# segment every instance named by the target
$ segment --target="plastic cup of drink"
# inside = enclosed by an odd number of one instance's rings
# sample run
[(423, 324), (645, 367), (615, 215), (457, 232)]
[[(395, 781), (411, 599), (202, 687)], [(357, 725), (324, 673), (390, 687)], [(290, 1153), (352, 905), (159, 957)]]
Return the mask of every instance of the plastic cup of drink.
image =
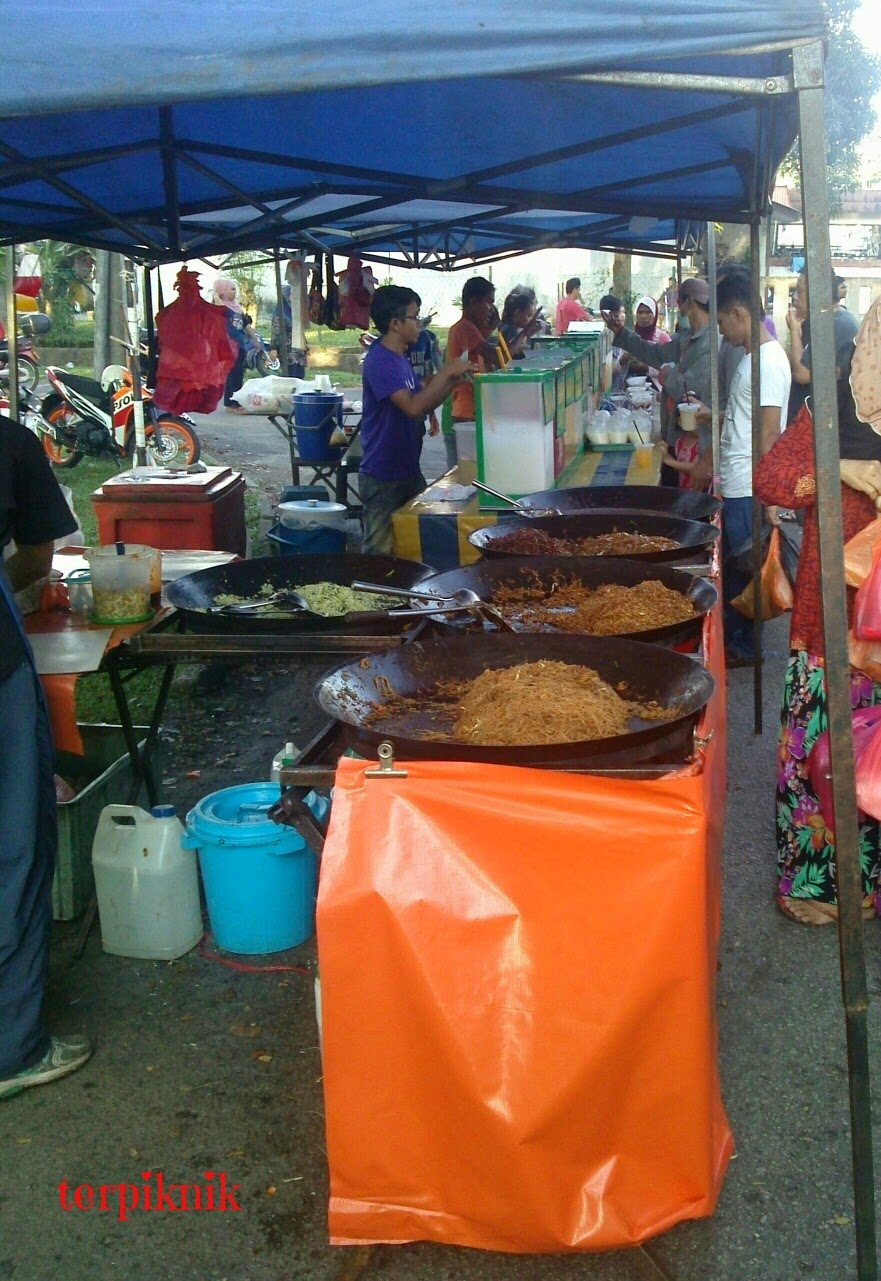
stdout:
[(637, 468), (644, 469), (648, 469), (651, 465), (653, 456), (654, 448), (650, 442), (635, 444), (634, 449), (635, 464)]
[(697, 430), (697, 423), (698, 405), (692, 402), (683, 402), (678, 405), (679, 420), (681, 429), (684, 431), (692, 432)]

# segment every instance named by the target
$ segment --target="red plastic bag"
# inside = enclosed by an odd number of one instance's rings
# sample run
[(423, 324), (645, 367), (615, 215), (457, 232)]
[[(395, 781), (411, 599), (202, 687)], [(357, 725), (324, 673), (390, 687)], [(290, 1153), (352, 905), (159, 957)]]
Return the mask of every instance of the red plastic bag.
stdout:
[(853, 626), (853, 633), (856, 639), (862, 641), (881, 641), (881, 548), (876, 553), (872, 566), (866, 578), (857, 591), (854, 605)]
[[(857, 739), (855, 730), (855, 768), (857, 805), (859, 810), (877, 820), (881, 819), (881, 723), (880, 717)], [(867, 709), (881, 713), (879, 708)]]
[(876, 519), (860, 531), (844, 545), (844, 555), (845, 579), (848, 586), (859, 588), (868, 576), (878, 553), (881, 549), (881, 519)]
[(176, 281), (179, 298), (159, 311), (156, 320), (159, 354), (154, 400), (156, 407), (166, 412), (212, 412), (221, 398), (227, 375), (236, 359), (227, 337), (225, 310), (203, 301), (198, 290), (198, 274), (182, 267)]
[[(831, 757), (828, 731), (824, 731), (817, 739), (809, 754), (807, 764), (811, 784), (820, 804), (820, 813), (831, 831), (834, 826), (834, 811), (831, 782)], [(881, 706), (860, 708), (852, 713), (852, 726), (855, 768), (859, 771), (860, 763), (869, 743), (881, 728)], [(857, 787), (859, 809), (865, 808), (859, 803), (859, 780)]]
[(851, 666), (864, 673), (877, 683), (881, 683), (881, 642), (857, 640), (851, 630), (848, 634), (849, 661)]
[[(775, 527), (771, 533), (768, 549), (762, 568), (760, 577), (761, 607), (761, 618), (765, 621), (778, 617), (792, 608), (793, 598), (792, 586), (782, 564), (780, 546), (780, 531)], [(740, 614), (749, 619), (754, 618), (754, 579), (731, 603)]]
[(364, 268), (360, 258), (353, 256), (348, 259), (347, 268), (340, 286), (340, 318), (343, 327), (353, 327), (365, 330), (370, 326), (370, 314), (371, 294), (364, 283)]

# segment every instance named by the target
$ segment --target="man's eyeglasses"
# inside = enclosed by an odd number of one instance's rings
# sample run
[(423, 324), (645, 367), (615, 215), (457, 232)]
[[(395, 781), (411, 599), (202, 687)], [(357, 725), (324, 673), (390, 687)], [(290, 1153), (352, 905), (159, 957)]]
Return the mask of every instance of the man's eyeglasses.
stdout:
[(399, 320), (405, 321), (409, 320), (421, 325), (422, 319), (419, 313), (412, 315), (406, 313), (398, 317)]

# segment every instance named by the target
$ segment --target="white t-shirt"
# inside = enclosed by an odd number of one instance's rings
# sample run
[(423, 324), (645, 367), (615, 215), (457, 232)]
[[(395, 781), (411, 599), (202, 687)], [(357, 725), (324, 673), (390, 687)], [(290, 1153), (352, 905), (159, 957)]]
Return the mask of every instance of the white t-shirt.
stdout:
[[(752, 418), (751, 355), (745, 353), (732, 379), (721, 435), (721, 491), (723, 498), (752, 497)], [(787, 408), (791, 382), (791, 372), (787, 354), (779, 342), (771, 340), (760, 346), (761, 407), (780, 406), (780, 430), (785, 429)]]

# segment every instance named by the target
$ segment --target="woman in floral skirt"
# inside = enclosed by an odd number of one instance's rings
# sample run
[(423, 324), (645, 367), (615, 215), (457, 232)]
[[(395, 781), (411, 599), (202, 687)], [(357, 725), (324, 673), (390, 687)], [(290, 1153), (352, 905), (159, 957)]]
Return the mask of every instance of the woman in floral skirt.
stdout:
[[(807, 404), (760, 462), (754, 475), (754, 494), (763, 504), (803, 510), (804, 530), (791, 619), (790, 654), (784, 688), (776, 790), (777, 872), (777, 906), (790, 920), (822, 926), (837, 919), (832, 815), (823, 813), (808, 774), (808, 756), (819, 735), (827, 729), (819, 558), (815, 501), (816, 497), (812, 422)], [(840, 471), (845, 543), (875, 519), (881, 487), (881, 423), (871, 426), (858, 419), (847, 379), (839, 381)], [(865, 917), (873, 918), (880, 903), (881, 835), (878, 822), (869, 819), (859, 827)], [(859, 670), (851, 668), (851, 700), (854, 709), (881, 703), (881, 687)], [(848, 623), (851, 627), (855, 590), (847, 588)]]

